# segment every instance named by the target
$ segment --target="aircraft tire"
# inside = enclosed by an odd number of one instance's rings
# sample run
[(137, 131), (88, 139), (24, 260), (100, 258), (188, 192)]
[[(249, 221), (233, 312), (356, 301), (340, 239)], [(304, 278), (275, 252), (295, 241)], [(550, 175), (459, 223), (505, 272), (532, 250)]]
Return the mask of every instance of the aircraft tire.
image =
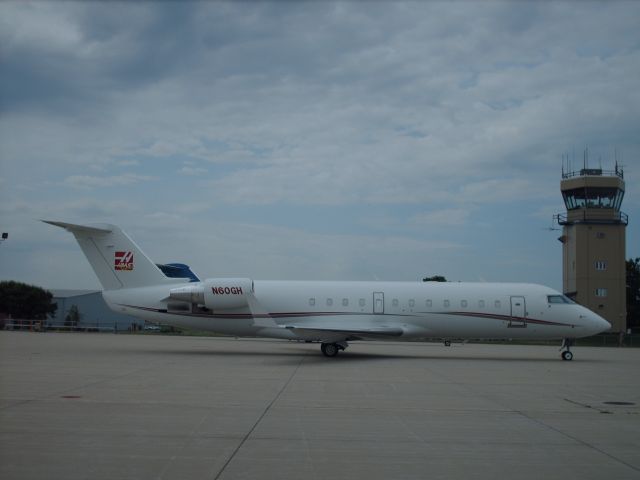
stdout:
[(568, 351), (564, 351), (563, 353), (562, 351), (562, 359), (566, 361), (570, 361), (573, 359), (573, 355), (572, 352)]
[(337, 344), (333, 343), (322, 343), (321, 346), (321, 350), (324, 356), (329, 357), (336, 357), (340, 350)]

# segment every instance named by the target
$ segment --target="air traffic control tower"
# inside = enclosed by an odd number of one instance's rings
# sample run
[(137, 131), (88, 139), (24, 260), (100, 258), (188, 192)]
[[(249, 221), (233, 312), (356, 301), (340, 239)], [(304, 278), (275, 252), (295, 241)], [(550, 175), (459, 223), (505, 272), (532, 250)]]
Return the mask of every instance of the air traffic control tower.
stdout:
[(563, 244), (563, 292), (578, 303), (597, 313), (612, 324), (611, 332), (626, 332), (626, 282), (625, 259), (625, 239), (628, 216), (620, 210), (625, 190), (623, 171), (616, 163), (615, 171), (585, 168), (579, 171), (562, 173), (561, 190), (567, 212), (556, 215), (558, 223), (563, 226), (563, 234), (559, 239)]

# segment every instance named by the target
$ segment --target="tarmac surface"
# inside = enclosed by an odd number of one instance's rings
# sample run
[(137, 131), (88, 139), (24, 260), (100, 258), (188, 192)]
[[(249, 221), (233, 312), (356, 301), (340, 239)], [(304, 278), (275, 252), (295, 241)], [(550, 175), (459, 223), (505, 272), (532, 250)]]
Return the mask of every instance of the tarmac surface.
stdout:
[(354, 343), (336, 358), (323, 358), (318, 345), (268, 340), (178, 336), (5, 332), (0, 332), (0, 479), (13, 479), (433, 479), (541, 479), (640, 479), (640, 349), (574, 347), (574, 361), (561, 361), (557, 347), (543, 346), (400, 343)]

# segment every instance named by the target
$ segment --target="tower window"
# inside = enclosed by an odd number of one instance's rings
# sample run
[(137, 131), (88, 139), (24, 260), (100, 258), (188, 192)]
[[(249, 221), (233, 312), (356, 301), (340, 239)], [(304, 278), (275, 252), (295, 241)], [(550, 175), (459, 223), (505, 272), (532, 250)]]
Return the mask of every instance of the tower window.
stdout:
[(563, 191), (563, 195), (567, 209), (572, 210), (582, 208), (606, 208), (619, 210), (624, 194), (623, 190), (613, 187), (582, 187)]
[(595, 269), (599, 271), (605, 271), (607, 268), (607, 262), (605, 261), (596, 261), (595, 264)]
[(608, 292), (606, 288), (596, 288), (595, 293), (596, 296), (599, 297), (607, 297)]

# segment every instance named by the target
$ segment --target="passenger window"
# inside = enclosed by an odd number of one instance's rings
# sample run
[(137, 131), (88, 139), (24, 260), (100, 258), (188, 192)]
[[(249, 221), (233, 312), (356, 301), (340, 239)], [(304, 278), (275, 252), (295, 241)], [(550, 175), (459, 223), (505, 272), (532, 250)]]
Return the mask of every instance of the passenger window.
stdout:
[(431, 308), (432, 306), (432, 301), (433, 300), (429, 299), (427, 300), (426, 301), (426, 307)]
[(414, 299), (410, 299), (409, 302), (409, 307), (412, 308), (415, 306), (415, 301)]
[(309, 305), (311, 306), (315, 306), (315, 298), (310, 298), (309, 301)]
[(500, 309), (501, 307), (501, 301), (497, 300), (494, 303), (496, 309)]
[(345, 307), (347, 307), (349, 303), (348, 299), (347, 298), (343, 298), (342, 301), (342, 305)]
[(359, 298), (359, 303), (360, 307), (364, 307), (365, 305), (365, 299), (361, 298), (360, 300)]
[(392, 301), (392, 305), (393, 307), (397, 307), (399, 306), (399, 302), (398, 299), (393, 299)]
[(450, 306), (450, 301), (448, 300), (444, 300), (444, 306), (445, 308), (449, 308)]
[(331, 298), (327, 298), (326, 303), (327, 306), (332, 306), (333, 304), (333, 299)]
[(485, 301), (483, 300), (479, 300), (478, 305), (479, 308), (485, 308)]
[(466, 308), (468, 305), (467, 301), (466, 300), (462, 300), (461, 302), (461, 306), (462, 308)]

